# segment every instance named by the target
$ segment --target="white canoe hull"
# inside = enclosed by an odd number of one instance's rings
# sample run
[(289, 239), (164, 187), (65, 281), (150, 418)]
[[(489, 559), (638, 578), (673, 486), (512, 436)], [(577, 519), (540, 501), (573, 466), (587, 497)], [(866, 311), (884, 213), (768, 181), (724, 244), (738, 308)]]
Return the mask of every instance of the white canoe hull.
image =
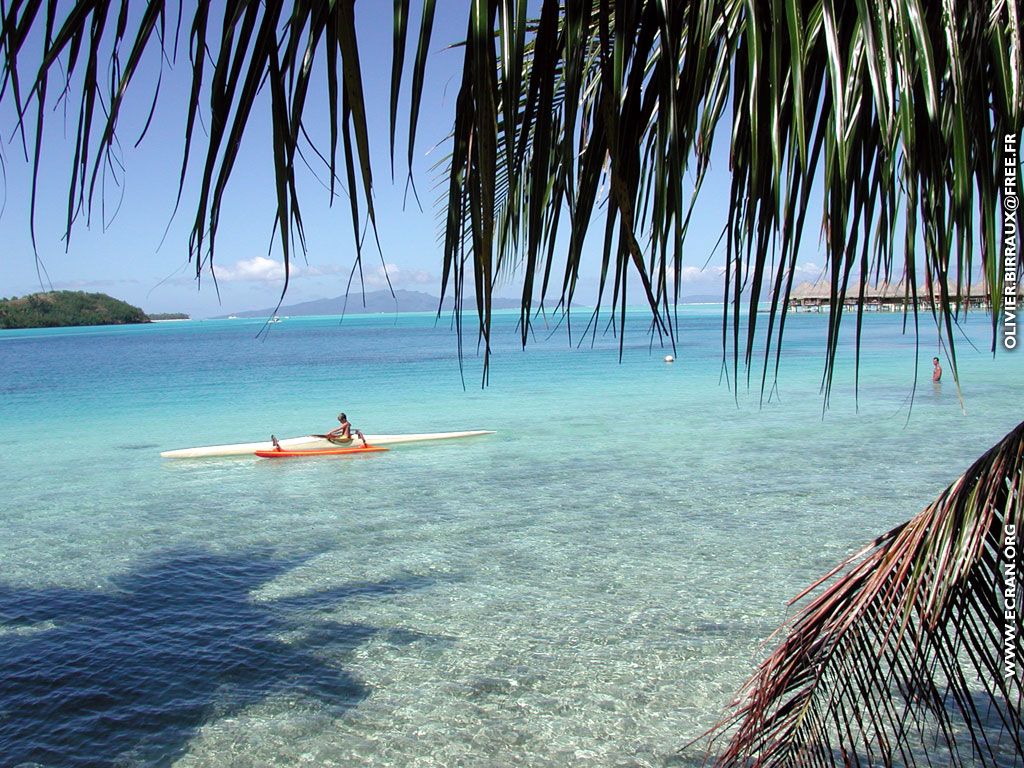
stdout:
[[(253, 455), (257, 450), (273, 450), (273, 444), (269, 441), (200, 447), (165, 451), (160, 454), (164, 458), (196, 458)], [(382, 435), (366, 435), (366, 442), (371, 445), (386, 445), (454, 439), (493, 434), (493, 431), (481, 430), (454, 432)], [(331, 441), (315, 436), (305, 436), (278, 440), (284, 450), (313, 450), (334, 448), (346, 444)], [(356, 439), (353, 444), (361, 444)]]

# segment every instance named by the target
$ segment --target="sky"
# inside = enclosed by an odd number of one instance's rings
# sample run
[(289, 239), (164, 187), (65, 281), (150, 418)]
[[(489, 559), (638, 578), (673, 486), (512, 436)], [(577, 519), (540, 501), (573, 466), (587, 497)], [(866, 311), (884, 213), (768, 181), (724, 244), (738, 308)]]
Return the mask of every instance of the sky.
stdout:
[[(49, 288), (106, 292), (152, 312), (186, 312), (198, 318), (275, 305), (281, 293), (284, 278), (279, 246), (272, 236), (275, 201), (268, 109), (253, 113), (227, 193), (218, 236), (215, 285), (207, 273), (197, 282), (194, 264), (188, 263), (188, 244), (204, 147), (193, 158), (181, 206), (173, 218), (192, 68), (187, 54), (188, 8), (176, 62), (161, 62), (157, 46), (149, 50), (132, 85), (118, 124), (124, 173), (107, 174), (104, 193), (97, 193), (90, 221), (78, 220), (68, 244), (64, 237), (78, 104), (57, 105), (53, 97), (44, 137), (35, 225), (39, 270), (29, 229), (31, 169), (23, 153), (12, 101), (8, 93), (0, 106), (0, 150), (4, 172), (0, 226), (0, 296), (22, 295)], [(438, 3), (413, 171), (424, 209), (404, 194), (405, 150), (403, 130), (399, 128), (395, 181), (391, 180), (388, 141), (392, 31), (392, 4), (378, 1), (356, 3), (358, 38), (370, 127), (375, 195), (382, 255), (371, 247), (364, 252), (364, 284), (367, 291), (386, 288), (385, 272), (393, 287), (440, 294), (441, 248), (437, 242), (432, 166), (446, 152), (463, 53), (447, 47), (465, 36), (467, 5), (463, 0), (442, 0)], [(321, 181), (303, 169), (299, 187), (308, 251), (294, 265), (285, 304), (344, 294), (355, 256), (348, 201), (342, 195), (331, 204)], [(725, 219), (729, 180), (726, 142), (720, 140), (688, 240), (682, 276), (684, 295), (721, 293), (723, 253), (712, 253)], [(593, 299), (600, 259), (600, 233), (587, 241), (587, 258), (579, 295), (582, 304)], [(304, 118), (314, 136), (327, 136), (327, 100), (310, 97)], [(818, 278), (820, 269), (812, 240), (799, 266), (797, 280)], [(151, 127), (139, 147), (134, 145), (148, 117), (157, 77), (161, 88)], [(400, 115), (407, 115), (408, 87), (414, 50), (409, 52)], [(518, 284), (498, 286), (496, 295), (518, 296)], [(409, 46), (413, 48), (419, 22), (414, 4)], [(38, 36), (27, 43), (30, 51), (42, 48)]]

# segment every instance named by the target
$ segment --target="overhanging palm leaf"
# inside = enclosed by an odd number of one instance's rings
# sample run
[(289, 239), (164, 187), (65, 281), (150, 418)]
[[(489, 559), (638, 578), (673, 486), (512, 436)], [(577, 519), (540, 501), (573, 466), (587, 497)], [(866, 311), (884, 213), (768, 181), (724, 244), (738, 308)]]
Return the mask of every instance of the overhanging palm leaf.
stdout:
[[(785, 637), (744, 688), (732, 716), (718, 727), (718, 737), (730, 736), (716, 763), (722, 766), (820, 766), (837, 764), (890, 764), (1017, 765), (1024, 757), (1021, 670), (1024, 599), (1019, 573), (1024, 562), (1024, 422), (978, 460), (932, 504), (907, 523), (887, 533), (820, 582), (841, 573), (785, 627)], [(1004, 663), (1007, 658), (1017, 661), (1013, 670)]]
[[(734, 370), (754, 360), (759, 303), (770, 304), (762, 386), (781, 348), (787, 303), (811, 205), (820, 204), (832, 298), (824, 387), (827, 396), (847, 294), (862, 300), (869, 281), (902, 273), (912, 295), (923, 281), (928, 292), (921, 302), (940, 328), (956, 371), (953, 327), (958, 312), (948, 297), (981, 266), (994, 299), (993, 324), (1000, 311), (1001, 279), (996, 220), (1003, 136), (1021, 131), (1020, 19), (1016, 3), (833, 2), (829, 0), (710, 0), (706, 2), (544, 2), (539, 20), (517, 55), (502, 55), (498, 89), (478, 72), (495, 41), (519, 40), (509, 2), (490, 2), (492, 26), (481, 25), (482, 10), (467, 34), (464, 84), (457, 106), (449, 186), (445, 265), (467, 263), (476, 277), (482, 330), (489, 329), (488, 300), (496, 273), (493, 262), (518, 254), (522, 269), (524, 321), (541, 275), (546, 293), (563, 206), (570, 230), (558, 300), (571, 302), (584, 252), (584, 236), (604, 218), (600, 292), (608, 285), (621, 322), (625, 310), (627, 281), (639, 281), (660, 329), (675, 339), (669, 308), (679, 295), (684, 245), (721, 121), (729, 112), (732, 176), (726, 227), (724, 347), (731, 348)], [(488, 229), (496, 180), (522, 236), (495, 240)], [(505, 173), (495, 175), (494, 145), (504, 147)], [(503, 99), (497, 118), (487, 104), (496, 96)], [(923, 272), (917, 258), (918, 239), (924, 242)], [(521, 86), (514, 105), (508, 104), (514, 84)]]
[[(193, 70), (178, 195), (179, 203), (196, 146), (206, 143), (190, 245), (190, 259), (194, 261), (198, 279), (207, 269), (211, 274), (222, 205), (246, 128), (265, 104), (272, 129), (271, 163), (275, 171), (276, 210), (273, 223), (279, 237), (285, 269), (285, 291), (296, 242), (304, 244), (295, 168), (304, 140), (310, 145), (303, 116), (317, 56), (327, 80), (329, 150), (324, 154), (312, 147), (326, 165), (332, 202), (335, 194), (338, 137), (340, 132), (358, 260), (365, 215), (376, 232), (370, 149), (354, 16), (354, 2), (235, 0), (222, 4), (202, 1), (195, 3), (188, 44)], [(78, 216), (91, 213), (99, 180), (118, 171), (116, 128), (126, 96), (146, 51), (156, 39), (162, 66), (177, 53), (179, 28), (169, 39), (166, 0), (148, 0), (140, 17), (132, 13), (132, 4), (110, 0), (83, 0), (67, 5), (39, 0), (0, 1), (0, 56), (0, 99), (9, 93), (22, 120), (19, 126), (24, 140), (29, 107), (34, 100), (32, 215), (34, 219), (40, 158), (51, 70), (63, 66), (66, 74), (61, 100), (80, 94), (74, 158), (69, 186), (66, 232), (68, 244)], [(24, 46), (33, 27), (41, 23), (44, 29), (42, 53), (31, 59), (32, 76), (23, 77)], [(136, 24), (130, 54), (122, 66), (121, 49), (133, 18)], [(195, 129), (204, 100), (208, 109), (208, 134), (200, 135)]]
[[(832, 301), (823, 386), (827, 397), (847, 293), (862, 299), (869, 279), (905, 274), (908, 294), (927, 284), (925, 304), (946, 340), (955, 373), (954, 306), (949, 297), (981, 266), (993, 298), (995, 324), (1003, 285), (996, 220), (1004, 134), (1020, 135), (1024, 110), (1021, 15), (1017, 0), (837, 2), (833, 0), (543, 0), (538, 20), (527, 19), (528, 0), (467, 0), (464, 77), (455, 110), (444, 220), (443, 279), (459, 305), (472, 284), (487, 358), (492, 292), (512, 272), (522, 275), (523, 343), (534, 300), (551, 295), (568, 308), (576, 290), (587, 234), (596, 224), (601, 233), (600, 294), (610, 291), (618, 321), (623, 323), (629, 285), (638, 282), (654, 314), (654, 327), (674, 343), (673, 303), (678, 300), (686, 240), (715, 142), (728, 133), (732, 174), (725, 224), (723, 347), (752, 374), (760, 301), (769, 303), (761, 386), (781, 351), (787, 303), (811, 208), (820, 207)], [(277, 208), (274, 219), (286, 270), (303, 238), (295, 166), (306, 145), (323, 159), (333, 199), (340, 133), (358, 265), (366, 224), (376, 232), (371, 157), (352, 0), (281, 2), (196, 0), (188, 36), (193, 75), (180, 186), (195, 152), (205, 150), (190, 245), (198, 276), (212, 266), (223, 199), (247, 125), (259, 114), (270, 115)], [(37, 176), (51, 70), (63, 66), (67, 73), (60, 99), (78, 98), (78, 122), (67, 209), (67, 236), (81, 213), (91, 211), (98, 180), (118, 169), (116, 129), (124, 100), (148, 47), (173, 58), (184, 11), (169, 25), (167, 2), (3, 0), (0, 4), (0, 98), (13, 99)], [(408, 149), (412, 161), (435, 3), (423, 0), (412, 77)], [(304, 111), (314, 71), (327, 78), (329, 148), (323, 154), (309, 143)], [(408, 0), (396, 0), (390, 134), (395, 135), (411, 14)], [(40, 28), (43, 46), (24, 75), (30, 31)], [(202, 102), (209, 109), (209, 136), (194, 131)], [(918, 239), (924, 243), (923, 271), (916, 255)], [(565, 254), (555, 245), (568, 226)], [(131, 40), (130, 52), (122, 65), (121, 46)]]
[[(661, 333), (676, 339), (671, 309), (679, 297), (686, 239), (715, 143), (728, 134), (732, 178), (725, 219), (723, 351), (731, 349), (733, 372), (754, 360), (759, 302), (769, 302), (762, 387), (781, 351), (787, 303), (811, 210), (819, 206), (832, 299), (823, 385), (827, 397), (847, 293), (863, 299), (868, 279), (904, 273), (909, 294), (925, 281), (928, 307), (948, 346), (956, 374), (953, 294), (980, 263), (998, 314), (1003, 281), (996, 222), (1004, 134), (1020, 136), (1024, 117), (1024, 57), (1019, 0), (841, 2), (818, 0), (542, 0), (538, 20), (527, 20), (528, 0), (467, 0), (464, 73), (455, 109), (444, 213), (443, 280), (461, 309), (468, 281), (474, 288), (486, 362), (494, 287), (519, 267), (525, 344), (533, 299), (551, 294), (568, 309), (586, 256), (585, 237), (596, 226), (600, 235), (600, 288), (624, 323), (629, 284), (639, 282)], [(984, 717), (1001, 724), (1019, 749), (1020, 693), (1001, 680), (993, 630), (996, 535), (1020, 516), (1021, 433), (1019, 427), (922, 516), (889, 535), (797, 619), (796, 632), (766, 664), (739, 711), (725, 761), (820, 764), (884, 755), (914, 763), (908, 744), (931, 728), (957, 762), (970, 751), (993, 756)], [(324, 161), (333, 200), (339, 133), (358, 265), (366, 223), (375, 228), (370, 146), (352, 0), (195, 0), (187, 39), (193, 74), (178, 195), (195, 153), (205, 153), (190, 243), (197, 276), (212, 270), (220, 213), (247, 125), (262, 113), (271, 118), (277, 230), (286, 272), (303, 238), (295, 164), (308, 146)], [(0, 94), (18, 110), (24, 153), (38, 175), (51, 71), (64, 67), (60, 100), (78, 99), (78, 116), (67, 206), (67, 236), (91, 206), (104, 176), (118, 169), (116, 130), (121, 109), (147, 48), (173, 59), (183, 18), (169, 25), (167, 2), (0, 0)], [(413, 72), (408, 143), (411, 167), (435, 2), (424, 0)], [(309, 142), (304, 116), (314, 71), (327, 79), (329, 147), (322, 154)], [(411, 3), (396, 0), (390, 136), (395, 135)], [(209, 115), (209, 135), (194, 131), (203, 102)], [(995, 708), (986, 715), (971, 703), (978, 689)], [(25, 76), (26, 44), (43, 41)], [(558, 233), (568, 227), (567, 251), (557, 254)], [(924, 243), (923, 276), (916, 251)]]

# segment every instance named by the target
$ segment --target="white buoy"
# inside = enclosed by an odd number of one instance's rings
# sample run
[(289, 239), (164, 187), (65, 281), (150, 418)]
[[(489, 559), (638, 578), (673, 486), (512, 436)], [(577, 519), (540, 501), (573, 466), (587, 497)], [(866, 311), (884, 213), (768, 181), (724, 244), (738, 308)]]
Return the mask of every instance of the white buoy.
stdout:
[(664, 362), (669, 363), (673, 363), (675, 358), (671, 355), (666, 355), (664, 358)]

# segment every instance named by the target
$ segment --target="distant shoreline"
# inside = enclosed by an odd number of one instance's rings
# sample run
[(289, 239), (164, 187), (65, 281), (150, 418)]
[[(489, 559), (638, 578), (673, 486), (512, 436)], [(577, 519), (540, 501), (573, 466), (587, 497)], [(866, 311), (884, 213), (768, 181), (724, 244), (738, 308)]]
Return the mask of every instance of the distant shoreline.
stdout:
[[(390, 315), (416, 313), (436, 313), (440, 310), (442, 316), (450, 316), (454, 309), (451, 299), (446, 299), (442, 307), (440, 297), (417, 291), (396, 290), (393, 297), (389, 291), (368, 292), (364, 296), (357, 294), (307, 301), (275, 308), (271, 307), (255, 310), (242, 310), (205, 318), (213, 320), (236, 319), (258, 319), (317, 316)], [(719, 295), (695, 294), (688, 297), (681, 297), (680, 305), (722, 305)], [(491, 307), (492, 311), (520, 311), (521, 299), (493, 297)], [(466, 297), (463, 306), (463, 314), (476, 314), (474, 297)], [(594, 310), (592, 306), (574, 304), (572, 310)], [(547, 308), (548, 315), (554, 314), (554, 305)], [(643, 309), (647, 305), (637, 305), (628, 309)], [(535, 300), (531, 312), (536, 311), (539, 302)], [(601, 309), (611, 311), (611, 307)]]

